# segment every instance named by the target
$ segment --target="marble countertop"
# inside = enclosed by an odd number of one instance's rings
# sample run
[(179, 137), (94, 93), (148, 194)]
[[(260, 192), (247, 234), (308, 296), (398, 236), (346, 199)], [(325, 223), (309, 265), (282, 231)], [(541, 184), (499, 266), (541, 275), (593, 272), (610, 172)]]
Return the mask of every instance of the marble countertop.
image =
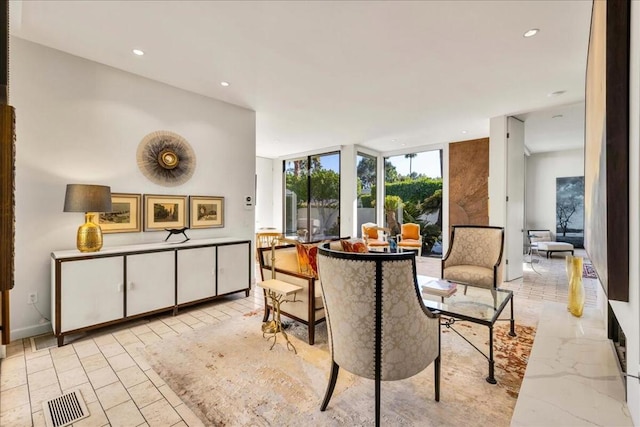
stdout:
[(564, 303), (547, 302), (542, 310), (534, 343), (511, 422), (511, 426), (634, 426), (625, 399), (625, 391), (612, 343), (607, 338), (601, 311), (594, 308), (585, 308), (582, 318), (575, 317), (568, 312)]

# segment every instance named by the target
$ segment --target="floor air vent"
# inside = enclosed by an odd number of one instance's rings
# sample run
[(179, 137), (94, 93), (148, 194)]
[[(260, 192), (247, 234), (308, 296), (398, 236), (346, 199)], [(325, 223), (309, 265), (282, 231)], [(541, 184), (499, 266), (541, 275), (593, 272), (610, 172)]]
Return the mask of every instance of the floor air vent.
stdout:
[(62, 427), (67, 426), (79, 420), (89, 416), (88, 410), (79, 390), (76, 390), (59, 397), (42, 403), (47, 427)]

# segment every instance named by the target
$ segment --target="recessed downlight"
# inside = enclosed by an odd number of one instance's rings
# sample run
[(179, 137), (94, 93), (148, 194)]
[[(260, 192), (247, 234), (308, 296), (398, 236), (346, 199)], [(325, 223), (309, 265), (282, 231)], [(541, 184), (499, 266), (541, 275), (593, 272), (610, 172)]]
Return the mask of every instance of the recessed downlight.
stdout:
[(534, 28), (527, 31), (523, 34), (523, 37), (528, 38), (535, 36), (540, 30), (536, 28)]
[(462, 130), (461, 132), (462, 134), (466, 134), (469, 132), (466, 130)]
[(230, 83), (226, 81), (221, 81), (220, 84), (221, 86), (226, 87), (230, 86)]
[(143, 51), (139, 49), (134, 49), (132, 50), (133, 54), (134, 54), (138, 56), (143, 56), (145, 54), (144, 51)]
[(561, 91), (556, 91), (548, 94), (547, 96), (550, 97), (554, 97), (559, 96), (567, 92), (564, 90), (559, 90)]

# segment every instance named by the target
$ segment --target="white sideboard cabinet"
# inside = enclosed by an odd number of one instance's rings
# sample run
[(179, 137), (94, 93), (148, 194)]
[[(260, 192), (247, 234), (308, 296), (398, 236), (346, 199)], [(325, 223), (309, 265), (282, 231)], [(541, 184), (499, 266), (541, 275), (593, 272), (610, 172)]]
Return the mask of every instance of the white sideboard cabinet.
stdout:
[(169, 243), (158, 243), (106, 248), (98, 252), (82, 253), (76, 250), (56, 251), (51, 253), (52, 287), (52, 325), (60, 347), (64, 343), (64, 336), (165, 311), (172, 310), (175, 315), (179, 307), (206, 301), (233, 293), (244, 292), (248, 298), (251, 284), (252, 251), (250, 240), (227, 238), (192, 240), (179, 244)]

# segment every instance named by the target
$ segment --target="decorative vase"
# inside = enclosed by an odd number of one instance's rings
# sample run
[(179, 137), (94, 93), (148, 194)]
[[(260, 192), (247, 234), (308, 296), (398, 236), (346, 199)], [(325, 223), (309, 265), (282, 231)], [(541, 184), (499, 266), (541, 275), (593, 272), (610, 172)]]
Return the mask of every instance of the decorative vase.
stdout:
[(571, 313), (573, 315), (577, 317), (582, 317), (585, 299), (584, 292), (584, 287), (582, 278), (583, 268), (583, 257), (566, 256), (566, 264), (569, 283), (568, 304), (567, 308)]

